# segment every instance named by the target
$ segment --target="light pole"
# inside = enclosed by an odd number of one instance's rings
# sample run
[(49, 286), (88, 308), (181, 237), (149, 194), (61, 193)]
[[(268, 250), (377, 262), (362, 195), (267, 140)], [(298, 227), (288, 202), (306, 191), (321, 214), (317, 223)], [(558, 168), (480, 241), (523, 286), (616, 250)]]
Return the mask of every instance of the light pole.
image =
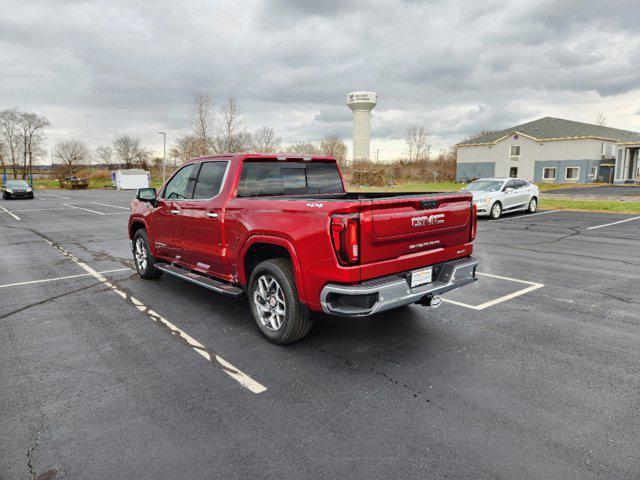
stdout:
[(163, 153), (162, 172), (162, 183), (164, 184), (166, 180), (166, 132), (159, 132), (157, 133), (163, 136)]

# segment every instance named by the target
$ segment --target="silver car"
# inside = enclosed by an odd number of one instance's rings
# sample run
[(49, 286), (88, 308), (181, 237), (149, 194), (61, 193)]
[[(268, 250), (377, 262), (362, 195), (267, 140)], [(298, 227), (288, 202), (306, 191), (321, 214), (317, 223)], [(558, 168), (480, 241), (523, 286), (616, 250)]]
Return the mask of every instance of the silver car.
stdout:
[(514, 178), (488, 178), (486, 179), (479, 179), (471, 183), (461, 190), (471, 192), (473, 196), (473, 200), (476, 205), (478, 216), (488, 216), (494, 219), (499, 219), (504, 212), (527, 211), (530, 213), (536, 212), (538, 206), (539, 188), (535, 185), (522, 179)]

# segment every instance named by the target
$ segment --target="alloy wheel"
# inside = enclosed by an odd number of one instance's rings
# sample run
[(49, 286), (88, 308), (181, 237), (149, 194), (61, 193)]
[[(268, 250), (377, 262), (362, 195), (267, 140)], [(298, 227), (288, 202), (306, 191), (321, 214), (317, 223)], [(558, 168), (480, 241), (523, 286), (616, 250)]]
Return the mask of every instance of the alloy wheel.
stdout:
[(276, 332), (281, 328), (284, 322), (286, 314), (286, 302), (283, 290), (277, 280), (271, 275), (266, 274), (258, 277), (253, 299), (258, 312), (260, 321), (263, 326), (269, 330)]
[(135, 246), (135, 259), (138, 269), (142, 271), (146, 270), (147, 264), (147, 252), (146, 247), (142, 238), (137, 238)]
[(496, 219), (500, 217), (501, 213), (501, 208), (500, 204), (496, 203), (492, 206), (491, 213), (492, 218)]

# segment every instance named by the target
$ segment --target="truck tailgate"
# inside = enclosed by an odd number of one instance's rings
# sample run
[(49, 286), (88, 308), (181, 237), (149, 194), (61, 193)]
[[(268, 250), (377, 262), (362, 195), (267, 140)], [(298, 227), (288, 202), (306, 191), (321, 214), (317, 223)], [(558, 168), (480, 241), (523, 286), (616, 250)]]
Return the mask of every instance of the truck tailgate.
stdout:
[(363, 218), (361, 236), (362, 247), (361, 258), (362, 264), (392, 259), (404, 255), (429, 250), (439, 249), (468, 243), (470, 235), (472, 210), (471, 195), (464, 193), (459, 194), (422, 195), (400, 198), (378, 199), (370, 200), (367, 208), (362, 212)]

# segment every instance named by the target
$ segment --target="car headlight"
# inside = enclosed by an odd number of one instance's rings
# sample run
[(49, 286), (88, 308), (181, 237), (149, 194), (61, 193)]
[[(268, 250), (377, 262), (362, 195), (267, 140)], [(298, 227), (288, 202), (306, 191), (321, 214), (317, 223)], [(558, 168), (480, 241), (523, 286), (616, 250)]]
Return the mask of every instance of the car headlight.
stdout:
[(8, 189), (8, 188), (4, 190), (8, 193), (13, 193), (13, 190), (12, 189)]
[(485, 199), (481, 199), (477, 201), (476, 200), (476, 205), (485, 205), (489, 203), (490, 203), (491, 200), (487, 198), (483, 198)]
[(31, 192), (32, 190), (32, 188), (28, 188), (27, 187), (26, 192)]

